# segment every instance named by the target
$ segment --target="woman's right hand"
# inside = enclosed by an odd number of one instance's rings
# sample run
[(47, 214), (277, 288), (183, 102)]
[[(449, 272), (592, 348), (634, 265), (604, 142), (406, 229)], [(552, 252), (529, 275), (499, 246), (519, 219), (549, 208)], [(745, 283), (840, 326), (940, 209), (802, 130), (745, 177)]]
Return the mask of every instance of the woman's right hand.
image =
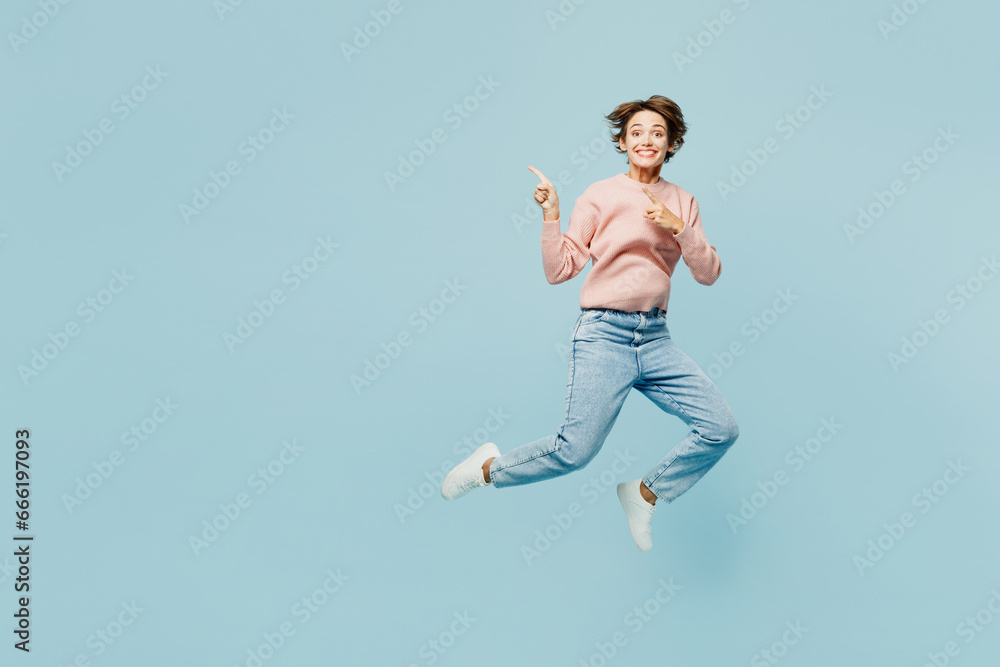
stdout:
[(534, 193), (534, 197), (541, 207), (543, 211), (543, 220), (548, 221), (553, 221), (559, 219), (559, 209), (558, 198), (553, 185), (543, 174), (529, 164), (528, 168), (540, 178), (541, 182), (537, 185)]

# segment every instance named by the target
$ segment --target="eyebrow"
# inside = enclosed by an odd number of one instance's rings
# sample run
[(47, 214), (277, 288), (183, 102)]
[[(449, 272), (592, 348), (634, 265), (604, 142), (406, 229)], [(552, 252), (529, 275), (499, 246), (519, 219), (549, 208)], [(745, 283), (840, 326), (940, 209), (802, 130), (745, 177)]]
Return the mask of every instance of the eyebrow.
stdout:
[[(628, 129), (631, 129), (637, 126), (642, 127), (642, 123), (633, 123), (633, 125)], [(659, 127), (663, 129), (666, 129), (660, 124), (653, 124), (652, 128), (653, 127)]]

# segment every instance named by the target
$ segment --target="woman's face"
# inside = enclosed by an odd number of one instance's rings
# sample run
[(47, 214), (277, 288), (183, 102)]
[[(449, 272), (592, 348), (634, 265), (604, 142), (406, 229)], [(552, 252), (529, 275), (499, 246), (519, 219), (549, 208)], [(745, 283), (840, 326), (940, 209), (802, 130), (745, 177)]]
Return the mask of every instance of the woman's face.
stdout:
[(632, 115), (628, 122), (626, 134), (620, 141), (620, 148), (626, 151), (630, 163), (636, 166), (650, 168), (662, 163), (673, 147), (667, 147), (667, 129), (666, 122), (662, 115), (648, 110), (641, 110)]

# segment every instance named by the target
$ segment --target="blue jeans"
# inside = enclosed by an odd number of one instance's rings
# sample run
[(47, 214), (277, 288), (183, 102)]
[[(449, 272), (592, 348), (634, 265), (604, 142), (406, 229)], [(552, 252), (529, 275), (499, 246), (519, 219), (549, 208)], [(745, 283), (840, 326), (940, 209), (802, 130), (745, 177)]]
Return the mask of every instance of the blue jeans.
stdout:
[(661, 500), (669, 503), (686, 491), (712, 468), (738, 437), (738, 426), (729, 406), (717, 387), (702, 369), (673, 343), (668, 330), (664, 311), (654, 307), (652, 311), (630, 312), (607, 309), (583, 309), (573, 331), (565, 418), (557, 433), (520, 446), (494, 459), (489, 469), (492, 485), (502, 487), (531, 483), (562, 475), (584, 467), (595, 457), (605, 441), (630, 390), (635, 387), (664, 411), (680, 418), (692, 429), (643, 479), (647, 487)]

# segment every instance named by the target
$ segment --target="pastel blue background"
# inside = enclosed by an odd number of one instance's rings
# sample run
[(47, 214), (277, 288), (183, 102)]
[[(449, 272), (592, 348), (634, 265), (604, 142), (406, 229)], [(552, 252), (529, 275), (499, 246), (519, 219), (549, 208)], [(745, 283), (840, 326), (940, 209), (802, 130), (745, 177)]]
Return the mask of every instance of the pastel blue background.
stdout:
[[(1000, 618), (964, 637), (957, 627), (1000, 590), (996, 416), (1000, 280), (989, 280), (960, 310), (947, 296), (1000, 250), (996, 218), (997, 5), (989, 2), (928, 2), (886, 38), (877, 25), (894, 14), (892, 2), (585, 2), (552, 27), (557, 2), (489, 4), (410, 2), (349, 63), (340, 48), (387, 3), (245, 2), (220, 17), (210, 0), (156, 5), (111, 1), (66, 4), (24, 44), (10, 41), (40, 4), (14, 0), (4, 10), (0, 245), (3, 469), (0, 540), (12, 537), (14, 430), (32, 430), (32, 653), (13, 650), (13, 557), (0, 560), (3, 665), (253, 665), (252, 652), (287, 621), (295, 630), (262, 665), (599, 665), (616, 631), (627, 639), (606, 664), (758, 665), (791, 622), (808, 630), (779, 660), (787, 665), (922, 665), (953, 640), (963, 667), (994, 665), (1000, 650)], [(600, 455), (584, 470), (540, 485), (479, 491), (447, 504), (429, 481), (459, 459), (454, 443), (491, 440), (506, 450), (556, 431), (565, 410), (567, 348), (584, 276), (550, 287), (542, 274), (533, 165), (554, 180), (565, 169), (573, 182), (558, 186), (565, 226), (574, 200), (590, 183), (628, 170), (624, 157), (611, 150), (604, 116), (619, 103), (656, 94), (678, 101), (690, 126), (685, 146), (661, 174), (698, 197), (705, 231), (723, 261), (722, 278), (708, 289), (678, 265), (667, 319), (674, 341), (706, 370), (736, 341), (745, 352), (714, 374), (741, 425), (739, 442), (697, 486), (654, 518), (652, 553), (637, 551), (613, 491), (582, 495), (589, 481), (637, 479), (683, 437), (686, 427), (633, 391)], [(51, 167), (106, 117), (115, 129), (61, 182)], [(204, 210), (185, 223), (179, 210), (231, 159), (242, 169)], [(853, 244), (844, 229), (897, 178), (907, 189)], [(779, 470), (790, 480), (735, 533), (726, 518)], [(285, 299), (246, 341), (230, 349), (223, 338), (276, 288)], [(770, 137), (780, 149), (725, 200), (717, 186)], [(393, 190), (384, 175), (439, 128), (447, 139)], [(575, 501), (584, 512), (529, 565), (521, 551)], [(940, 308), (950, 317), (911, 359), (894, 369), (888, 358)], [(189, 541), (243, 492), (252, 502), (197, 555)], [(907, 510), (917, 520), (870, 569), (854, 562)], [(238, 146), (267, 125), (275, 108), (295, 117), (251, 163)], [(133, 452), (120, 439), (167, 398), (179, 407)], [(124, 462), (71, 512), (64, 499), (117, 449)], [(73, 321), (81, 328), (38, 374), (23, 381), (19, 369)], [(123, 269), (134, 278), (90, 323), (77, 309)], [(340, 245), (296, 290), (282, 276), (316, 249), (318, 237)], [(959, 137), (915, 182), (903, 167), (948, 128)], [(350, 380), (403, 332), (410, 343), (359, 393)], [(832, 418), (843, 427), (798, 471), (785, 458)], [(157, 65), (166, 76), (124, 119), (111, 106)], [(941, 479), (951, 460), (969, 468), (925, 514), (911, 498)], [(627, 617), (670, 579), (681, 589), (635, 632)], [(303, 449), (259, 495), (251, 477), (294, 440)], [(292, 609), (338, 571), (348, 579), (303, 623)], [(684, 67), (673, 58), (728, 8), (731, 21)], [(775, 124), (807, 102), (814, 86), (831, 94), (790, 137)], [(771, 306), (779, 289), (798, 297), (755, 341), (745, 331)], [(131, 601), (144, 610), (109, 646), (93, 638)], [(475, 91), (482, 77), (498, 84), (458, 126), (445, 113)], [(410, 317), (439, 297), (449, 280), (465, 287), (426, 327)], [(622, 476), (607, 471), (626, 450), (638, 459)], [(459, 637), (447, 634), (462, 613), (475, 620)], [(591, 142), (604, 148), (590, 161), (578, 150)]]

